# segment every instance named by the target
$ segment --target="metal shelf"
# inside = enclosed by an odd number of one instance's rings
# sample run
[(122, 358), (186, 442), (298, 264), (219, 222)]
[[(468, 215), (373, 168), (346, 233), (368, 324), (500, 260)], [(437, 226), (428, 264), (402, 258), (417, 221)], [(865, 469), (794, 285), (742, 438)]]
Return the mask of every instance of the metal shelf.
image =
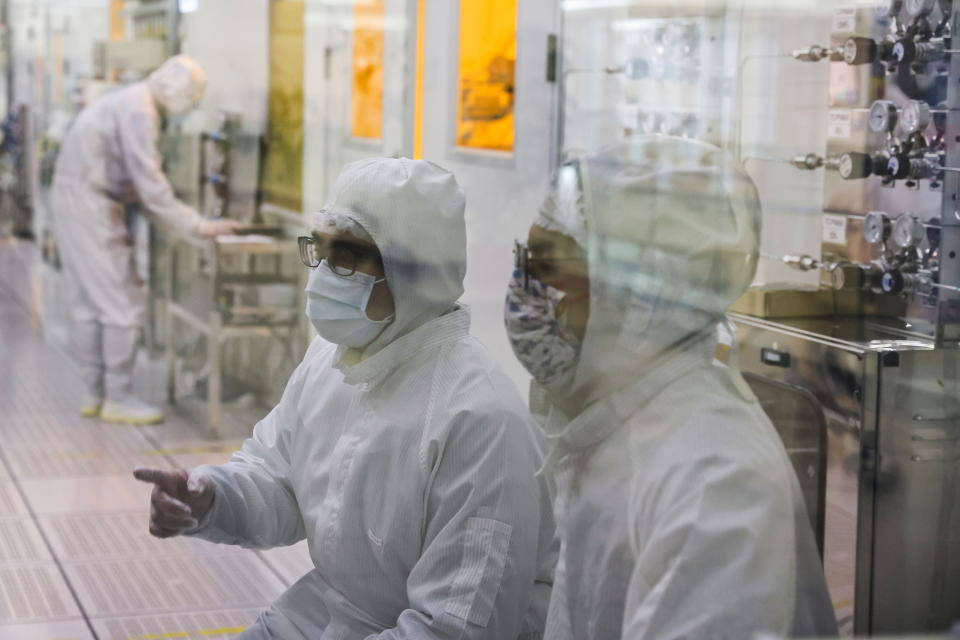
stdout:
[[(223, 346), (226, 341), (235, 338), (256, 337), (277, 338), (280, 330), (292, 338), (300, 326), (298, 314), (291, 314), (275, 320), (277, 306), (223, 306), (222, 301), (228, 297), (228, 287), (239, 285), (286, 285), (294, 288), (296, 308), (302, 307), (303, 278), (282, 275), (282, 258), (297, 254), (297, 241), (287, 238), (245, 241), (241, 238), (231, 237), (210, 241), (178, 233), (165, 227), (167, 257), (165, 274), (167, 298), (165, 306), (165, 350), (168, 401), (174, 405), (176, 384), (175, 349), (178, 325), (188, 325), (205, 336), (208, 344), (207, 364), (210, 374), (207, 390), (207, 431), (212, 438), (218, 436), (221, 420), (221, 408)], [(202, 252), (210, 271), (205, 284), (207, 292), (200, 304), (188, 305), (179, 298), (178, 268), (181, 255), (187, 249)], [(223, 258), (248, 257), (246, 273), (223, 273)], [(256, 273), (254, 257), (276, 256), (272, 272)], [(252, 317), (258, 313), (264, 316), (259, 321)], [(234, 318), (240, 315), (245, 318), (241, 322)]]

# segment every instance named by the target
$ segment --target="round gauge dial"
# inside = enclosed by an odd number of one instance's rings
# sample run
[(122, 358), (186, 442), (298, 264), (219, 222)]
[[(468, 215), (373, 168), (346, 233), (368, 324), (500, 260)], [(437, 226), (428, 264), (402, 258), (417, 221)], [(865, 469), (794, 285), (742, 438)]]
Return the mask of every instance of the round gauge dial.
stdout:
[(872, 131), (879, 133), (892, 132), (897, 123), (897, 108), (892, 102), (885, 100), (877, 100), (871, 105), (869, 113), (869, 126)]
[(841, 177), (845, 180), (851, 180), (865, 178), (872, 174), (872, 162), (871, 157), (867, 154), (859, 152), (848, 152), (843, 154), (838, 158), (836, 167)]
[(909, 16), (914, 18), (918, 17), (925, 16), (931, 13), (937, 4), (937, 0), (904, 0), (903, 5), (906, 12)]
[(873, 211), (867, 214), (864, 223), (864, 238), (870, 243), (875, 245), (884, 243), (889, 238), (891, 227), (891, 223), (889, 218), (885, 213)]
[(923, 239), (924, 235), (924, 227), (914, 215), (906, 213), (898, 217), (894, 224), (892, 232), (893, 239), (895, 244), (902, 249), (910, 249), (919, 246)]
[(859, 50), (858, 43), (855, 39), (851, 37), (846, 40), (843, 47), (843, 55), (844, 61), (848, 64), (854, 64), (858, 57)]
[(839, 158), (838, 167), (838, 171), (843, 179), (849, 179), (852, 177), (854, 166), (853, 160), (850, 154), (844, 154)]
[(926, 129), (931, 120), (931, 113), (929, 105), (922, 101), (916, 100), (910, 100), (903, 108), (900, 115), (900, 126), (906, 133), (911, 134), (922, 132)]
[(842, 55), (845, 62), (849, 65), (860, 65), (872, 62), (876, 59), (878, 51), (878, 44), (871, 38), (858, 37), (854, 36), (847, 39), (844, 43), (842, 50)]

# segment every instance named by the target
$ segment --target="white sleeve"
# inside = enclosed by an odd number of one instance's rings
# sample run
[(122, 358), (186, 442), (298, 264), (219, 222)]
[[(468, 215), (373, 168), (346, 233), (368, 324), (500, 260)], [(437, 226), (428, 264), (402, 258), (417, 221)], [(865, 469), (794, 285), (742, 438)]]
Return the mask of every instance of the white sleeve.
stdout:
[(540, 456), (528, 433), (532, 427), (520, 416), (469, 416), (454, 425), (432, 464), (426, 470), (433, 477), (428, 490), (422, 554), (407, 579), (408, 608), (399, 615), (395, 627), (370, 636), (366, 640), (513, 639), (520, 635), (538, 575), (538, 542), (541, 526), (552, 526), (541, 522), (541, 485), (534, 475), (540, 464)]
[(691, 461), (662, 476), (664, 480), (654, 487), (644, 486), (642, 499), (632, 498), (635, 509), (631, 544), (635, 565), (627, 592), (622, 638), (634, 640), (662, 640), (709, 637), (717, 640), (750, 638), (760, 630), (784, 636), (790, 632), (795, 600), (795, 538), (793, 504), (783, 473), (763, 471), (738, 462), (716, 457)]
[(178, 199), (162, 168), (162, 159), (157, 147), (160, 126), (159, 117), (155, 110), (146, 110), (122, 104), (116, 115), (119, 140), (126, 169), (141, 201), (147, 210), (165, 223), (188, 233), (195, 233), (202, 219), (196, 210)]
[(198, 528), (188, 534), (213, 542), (262, 549), (293, 544), (305, 538), (305, 529), (301, 513), (289, 479), (291, 433), (298, 425), (297, 401), (300, 396), (309, 357), (309, 353), (290, 379), (278, 405), (257, 424), (253, 434), (225, 465), (203, 465), (198, 469), (213, 481), (215, 489), (213, 504)]

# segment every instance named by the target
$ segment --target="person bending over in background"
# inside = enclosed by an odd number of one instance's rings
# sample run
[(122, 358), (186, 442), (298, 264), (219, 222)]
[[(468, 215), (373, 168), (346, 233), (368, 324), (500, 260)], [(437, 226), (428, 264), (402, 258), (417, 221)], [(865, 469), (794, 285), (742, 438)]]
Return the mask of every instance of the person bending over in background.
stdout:
[(125, 219), (127, 204), (140, 201), (147, 212), (174, 227), (206, 237), (233, 232), (236, 222), (204, 220), (193, 208), (178, 200), (162, 169), (157, 143), (162, 116), (179, 116), (198, 106), (205, 92), (207, 76), (191, 58), (180, 56), (171, 58), (145, 80), (104, 95), (82, 111), (67, 132), (55, 168), (51, 194), (52, 229), (63, 266), (73, 327), (73, 346), (85, 388), (80, 414), (113, 422), (149, 424), (163, 420), (162, 412), (132, 394), (133, 373), (146, 299), (145, 287), (136, 272), (132, 243)]

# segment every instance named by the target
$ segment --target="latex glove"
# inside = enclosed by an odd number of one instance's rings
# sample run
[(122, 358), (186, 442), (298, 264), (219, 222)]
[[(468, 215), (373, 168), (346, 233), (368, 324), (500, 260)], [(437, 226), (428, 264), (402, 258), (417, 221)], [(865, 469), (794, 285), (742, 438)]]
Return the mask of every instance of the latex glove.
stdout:
[(202, 237), (211, 239), (220, 235), (229, 235), (234, 234), (236, 230), (244, 226), (243, 224), (235, 220), (223, 219), (201, 219), (196, 231), (197, 235)]
[(181, 470), (164, 470), (139, 467), (132, 472), (137, 480), (154, 484), (151, 499), (150, 533), (160, 539), (179, 535), (189, 530), (196, 528), (211, 506), (214, 498), (214, 485), (208, 477), (195, 469), (191, 471)]

